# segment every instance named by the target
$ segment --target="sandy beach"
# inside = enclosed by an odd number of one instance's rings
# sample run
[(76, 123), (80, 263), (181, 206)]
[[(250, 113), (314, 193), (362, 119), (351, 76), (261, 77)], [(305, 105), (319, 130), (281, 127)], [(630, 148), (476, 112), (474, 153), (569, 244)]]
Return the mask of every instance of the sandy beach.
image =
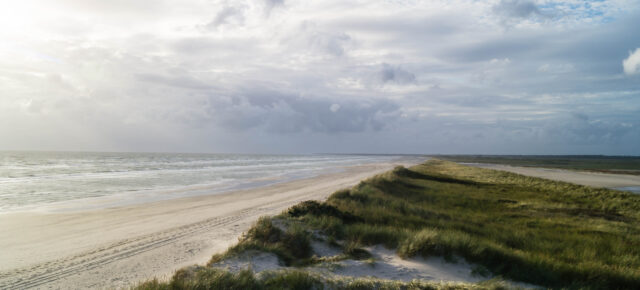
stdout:
[(34, 212), (0, 214), (0, 289), (40, 288), (44, 289), (117, 288), (127, 287), (145, 279), (168, 277), (176, 270), (187, 265), (205, 263), (214, 253), (222, 251), (237, 241), (238, 237), (260, 216), (277, 214), (294, 204), (306, 200), (323, 200), (336, 190), (356, 185), (360, 180), (391, 169), (398, 164), (408, 166), (423, 161), (406, 159), (402, 162), (372, 164), (348, 167), (344, 171), (253, 189), (243, 190), (213, 195), (184, 198), (137, 205), (77, 212), (58, 213)]
[(547, 179), (567, 182), (595, 187), (600, 187), (615, 188), (640, 186), (640, 176), (635, 175), (615, 174), (599, 173), (595, 172), (579, 171), (557, 169), (513, 166), (494, 164), (473, 164), (461, 163), (463, 164), (477, 167), (500, 170), (511, 172), (524, 175), (543, 178)]

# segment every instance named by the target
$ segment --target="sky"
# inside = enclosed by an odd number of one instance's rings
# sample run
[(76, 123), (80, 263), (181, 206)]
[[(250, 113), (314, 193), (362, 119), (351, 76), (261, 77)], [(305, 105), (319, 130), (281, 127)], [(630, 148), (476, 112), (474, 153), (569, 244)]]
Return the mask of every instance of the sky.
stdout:
[(0, 150), (128, 151), (258, 153), (581, 154), (640, 155), (640, 0), (575, 1), (523, 0), (472, 1), (468, 0), (427, 1), (261, 0), (246, 1), (170, 0), (22, 0), (3, 3), (0, 12)]

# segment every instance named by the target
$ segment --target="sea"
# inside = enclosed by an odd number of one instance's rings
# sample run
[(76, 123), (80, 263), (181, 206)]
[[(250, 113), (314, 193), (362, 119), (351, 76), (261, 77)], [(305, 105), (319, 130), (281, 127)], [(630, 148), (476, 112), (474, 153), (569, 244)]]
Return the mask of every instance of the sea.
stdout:
[(630, 186), (628, 187), (623, 187), (613, 188), (615, 189), (625, 191), (629, 191), (638, 194), (640, 194), (640, 186)]
[(220, 193), (240, 189), (252, 188), (344, 170), (344, 167), (379, 162), (389, 162), (402, 157), (385, 155), (339, 155), (321, 154), (297, 155), (219, 154), (146, 153), (53, 152), (30, 152), (0, 151), (0, 213), (23, 211), (59, 211), (82, 210), (141, 203), (185, 197)]

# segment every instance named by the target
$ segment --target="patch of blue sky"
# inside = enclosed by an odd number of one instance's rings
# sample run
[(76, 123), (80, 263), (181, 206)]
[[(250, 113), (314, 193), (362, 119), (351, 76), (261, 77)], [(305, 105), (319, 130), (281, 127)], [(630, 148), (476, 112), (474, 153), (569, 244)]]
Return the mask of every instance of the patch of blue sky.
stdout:
[(588, 1), (551, 1), (538, 4), (538, 8), (544, 16), (545, 15), (552, 16), (561, 22), (578, 22), (601, 23), (608, 23), (615, 20), (615, 14), (620, 11), (616, 9), (615, 5), (606, 0), (592, 0)]

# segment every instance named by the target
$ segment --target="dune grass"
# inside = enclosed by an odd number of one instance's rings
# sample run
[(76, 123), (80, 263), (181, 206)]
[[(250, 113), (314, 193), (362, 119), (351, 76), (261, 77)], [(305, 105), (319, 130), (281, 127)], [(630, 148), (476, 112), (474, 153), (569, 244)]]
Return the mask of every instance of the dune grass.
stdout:
[[(491, 170), (463, 166), (441, 160), (434, 160), (408, 169), (399, 167), (392, 171), (364, 181), (352, 189), (335, 193), (322, 205), (334, 208), (341, 213), (297, 215), (309, 225), (322, 230), (336, 239), (342, 239), (364, 245), (383, 244), (397, 249), (399, 255), (406, 257), (417, 255), (428, 256), (437, 255), (452, 259), (456, 256), (461, 256), (472, 262), (482, 265), (495, 274), (511, 279), (549, 287), (610, 288), (640, 289), (640, 196), (606, 189), (599, 189)], [(347, 214), (361, 220), (340, 223), (340, 214)]]
[[(285, 265), (302, 266), (318, 262), (310, 247), (311, 231), (320, 232), (332, 243), (343, 248), (343, 258), (367, 259), (370, 255), (360, 247), (379, 244), (396, 250), (401, 257), (424, 256), (441, 256), (453, 261), (460, 257), (477, 264), (479, 272), (487, 272), (510, 279), (553, 288), (610, 289), (640, 289), (640, 196), (612, 190), (594, 188), (524, 176), (511, 173), (464, 166), (442, 160), (432, 160), (409, 169), (401, 167), (366, 180), (351, 189), (336, 192), (325, 202), (308, 201), (296, 205), (274, 219), (288, 223), (286, 231), (276, 227), (272, 218), (262, 218), (226, 253), (213, 257), (212, 263), (249, 250), (255, 250), (275, 253)], [(304, 280), (306, 287), (287, 289), (327, 288), (348, 289), (441, 289), (504, 288), (499, 283), (477, 284), (456, 284), (383, 282), (367, 279), (333, 280), (300, 270), (292, 272), (287, 271), (255, 276), (242, 272), (233, 274), (203, 266), (202, 274), (176, 274), (171, 282), (148, 281), (140, 289), (222, 289), (210, 286), (233, 282), (248, 289), (273, 289), (270, 285), (277, 285), (284, 289)], [(212, 287), (194, 287), (201, 282)], [(173, 284), (189, 286), (171, 288)], [(210, 279), (221, 279), (220, 284)]]
[(314, 273), (298, 270), (286, 270), (266, 271), (259, 274), (255, 274), (249, 270), (244, 270), (237, 273), (231, 273), (227, 271), (215, 268), (195, 266), (183, 269), (177, 272), (169, 282), (161, 282), (156, 279), (141, 283), (134, 288), (140, 290), (175, 290), (179, 289), (224, 290), (234, 289), (241, 290), (270, 290), (293, 289), (297, 290), (318, 289), (334, 289), (357, 290), (374, 289), (387, 290), (415, 290), (419, 289), (432, 290), (494, 289), (505, 289), (509, 287), (501, 281), (493, 280), (478, 284), (452, 283), (416, 281), (407, 282), (383, 280), (372, 278), (353, 278), (349, 277), (339, 278), (327, 278)]
[(249, 231), (239, 238), (239, 243), (229, 248), (225, 253), (214, 255), (208, 264), (213, 264), (226, 258), (252, 250), (273, 253), (288, 266), (299, 266), (308, 264), (312, 253), (310, 242), (310, 236), (308, 232), (297, 223), (289, 227), (284, 231), (275, 226), (270, 218), (266, 217), (261, 217), (252, 227)]

